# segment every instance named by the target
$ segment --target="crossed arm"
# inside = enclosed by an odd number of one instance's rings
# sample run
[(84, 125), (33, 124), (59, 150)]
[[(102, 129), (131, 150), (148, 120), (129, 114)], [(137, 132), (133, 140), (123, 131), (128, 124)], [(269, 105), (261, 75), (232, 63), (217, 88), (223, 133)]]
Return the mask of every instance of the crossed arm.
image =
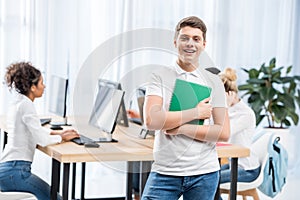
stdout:
[[(194, 108), (182, 111), (170, 112), (162, 109), (163, 101), (161, 97), (152, 95), (154, 96), (147, 96), (145, 100), (144, 113), (145, 124), (148, 130), (164, 130), (166, 134), (170, 135), (174, 135), (183, 134), (191, 138), (202, 141), (228, 141), (230, 134), (230, 127), (227, 109), (222, 107), (218, 108), (213, 108), (209, 103), (209, 98), (203, 100)], [(186, 123), (195, 119), (207, 119), (212, 116), (214, 121), (214, 125), (200, 125), (186, 124)]]

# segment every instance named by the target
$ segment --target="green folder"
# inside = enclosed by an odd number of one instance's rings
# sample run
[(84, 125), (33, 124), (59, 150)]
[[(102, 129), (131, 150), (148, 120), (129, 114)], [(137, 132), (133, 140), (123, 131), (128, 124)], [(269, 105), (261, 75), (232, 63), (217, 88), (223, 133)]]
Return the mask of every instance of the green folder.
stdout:
[[(171, 99), (169, 110), (170, 111), (178, 111), (190, 109), (196, 107), (197, 104), (204, 99), (210, 96), (211, 90), (211, 88), (206, 86), (179, 79), (176, 79), (175, 85)], [(191, 124), (203, 125), (204, 120), (194, 120), (187, 123)]]

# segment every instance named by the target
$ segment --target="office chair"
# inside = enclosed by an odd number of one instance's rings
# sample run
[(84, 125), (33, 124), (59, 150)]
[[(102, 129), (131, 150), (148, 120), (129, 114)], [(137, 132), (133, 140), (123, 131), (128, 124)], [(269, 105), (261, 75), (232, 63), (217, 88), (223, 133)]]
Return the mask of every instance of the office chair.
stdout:
[[(237, 195), (241, 195), (243, 199), (243, 200), (247, 200), (247, 196), (251, 196), (254, 200), (259, 200), (259, 195), (258, 197), (257, 189), (263, 181), (264, 177), (264, 169), (266, 164), (268, 160), (268, 146), (270, 139), (274, 139), (272, 138), (275, 137), (272, 133), (265, 133), (265, 134), (258, 138), (251, 146), (251, 153), (256, 153), (254, 154), (258, 156), (260, 164), (261, 167), (259, 176), (253, 181), (251, 182), (237, 182)], [(228, 183), (224, 183), (220, 184), (220, 193), (223, 194), (221, 193), (229, 194), (230, 188), (230, 182)]]
[[(37, 199), (33, 194), (25, 192), (1, 192), (0, 190), (0, 199), (7, 200), (37, 200)], [(5, 135), (1, 136), (0, 142), (1, 140), (1, 145), (2, 149), (0, 151), (0, 155), (1, 153), (1, 152), (4, 148), (7, 142), (7, 133), (5, 131), (1, 130), (0, 131), (0, 136), (2, 133)], [(2, 140), (3, 138), (3, 142)]]
[(37, 199), (33, 194), (25, 192), (1, 192), (0, 190), (0, 199), (7, 200), (37, 200)]

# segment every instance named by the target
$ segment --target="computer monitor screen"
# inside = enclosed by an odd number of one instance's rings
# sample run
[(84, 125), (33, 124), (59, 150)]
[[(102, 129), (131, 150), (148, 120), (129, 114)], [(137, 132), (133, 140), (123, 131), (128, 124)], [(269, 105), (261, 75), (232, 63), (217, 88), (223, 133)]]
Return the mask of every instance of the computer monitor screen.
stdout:
[(143, 109), (145, 98), (145, 94), (146, 92), (144, 88), (138, 88), (137, 91), (137, 99), (139, 112), (142, 123), (144, 123), (143, 116)]
[[(143, 113), (143, 109), (145, 98), (146, 91), (145, 88), (138, 88), (137, 93), (137, 99), (139, 112), (142, 123), (143, 124), (144, 124)], [(143, 128), (141, 132), (140, 133), (140, 137), (145, 138), (146, 138), (147, 135), (153, 135), (153, 136), (155, 135), (155, 131), (151, 130), (151, 131), (144, 128)]]
[(68, 79), (63, 78), (55, 75), (52, 75), (49, 84), (52, 85), (48, 87), (50, 88), (49, 95), (49, 112), (50, 112), (56, 115), (64, 118), (64, 122), (52, 122), (51, 121), (52, 125), (57, 125), (57, 126), (66, 124), (66, 114), (67, 110), (66, 105), (67, 99)]
[[(118, 113), (117, 120), (117, 124), (125, 127), (129, 127), (129, 123), (126, 110), (125, 103), (124, 104), (124, 99), (123, 97)], [(120, 90), (122, 90), (121, 84), (117, 82), (112, 81), (104, 79), (99, 79), (98, 82), (98, 86), (106, 86), (114, 88)]]
[(98, 91), (97, 94), (91, 115), (90, 114), (89, 124), (100, 129), (100, 130), (105, 132), (108, 133), (113, 133), (114, 130), (116, 125), (118, 112), (120, 108), (121, 103), (123, 100), (124, 95), (124, 91), (120, 90), (116, 88), (111, 84), (107, 84), (106, 82), (101, 82), (98, 87)]

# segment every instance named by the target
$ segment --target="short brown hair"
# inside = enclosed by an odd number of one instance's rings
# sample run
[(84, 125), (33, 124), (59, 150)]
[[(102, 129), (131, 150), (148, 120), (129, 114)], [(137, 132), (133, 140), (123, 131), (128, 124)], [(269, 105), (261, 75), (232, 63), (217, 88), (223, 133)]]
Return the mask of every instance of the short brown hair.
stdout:
[(203, 38), (205, 42), (206, 40), (206, 33), (207, 29), (205, 23), (199, 18), (195, 16), (191, 16), (189, 17), (183, 18), (183, 19), (179, 21), (175, 29), (175, 34), (174, 39), (176, 40), (179, 34), (179, 31), (184, 27), (189, 26), (195, 28), (199, 28), (203, 33)]

